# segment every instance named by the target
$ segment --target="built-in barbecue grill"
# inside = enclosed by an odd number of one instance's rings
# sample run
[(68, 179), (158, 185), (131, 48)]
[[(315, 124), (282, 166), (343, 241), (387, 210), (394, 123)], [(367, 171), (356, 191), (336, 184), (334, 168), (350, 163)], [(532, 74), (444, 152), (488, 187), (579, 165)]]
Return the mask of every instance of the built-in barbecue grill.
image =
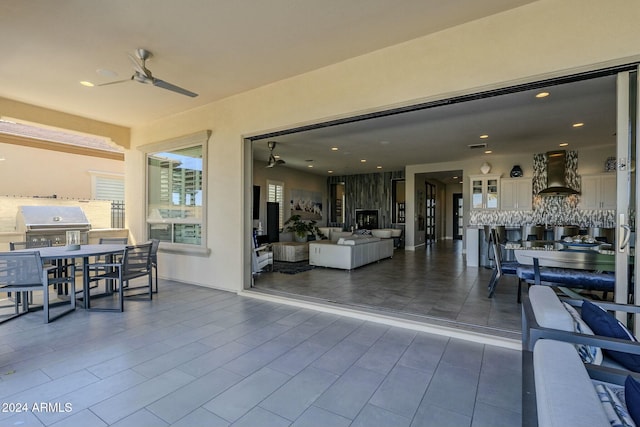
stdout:
[(81, 207), (77, 206), (20, 206), (17, 215), (17, 231), (25, 233), (25, 241), (36, 241), (50, 240), (54, 246), (66, 245), (66, 231), (80, 231), (81, 239), (81, 244), (88, 244), (88, 232), (92, 227)]

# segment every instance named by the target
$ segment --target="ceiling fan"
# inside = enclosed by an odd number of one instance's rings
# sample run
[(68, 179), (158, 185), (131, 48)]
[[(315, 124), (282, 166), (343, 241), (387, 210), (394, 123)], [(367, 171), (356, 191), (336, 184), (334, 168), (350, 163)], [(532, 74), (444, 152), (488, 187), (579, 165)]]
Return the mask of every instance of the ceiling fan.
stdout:
[(138, 48), (136, 51), (137, 60), (133, 55), (128, 54), (134, 68), (134, 74), (128, 79), (111, 82), (98, 85), (99, 86), (103, 86), (126, 82), (132, 80), (142, 83), (148, 84), (175, 92), (184, 95), (191, 97), (195, 97), (199, 95), (190, 91), (157, 78), (153, 76), (151, 71), (146, 66), (146, 60), (153, 56), (151, 52), (143, 48)]
[(273, 151), (276, 145), (276, 141), (268, 141), (268, 145), (270, 152), (268, 163), (266, 167), (267, 168), (272, 168), (278, 165), (282, 165), (286, 163), (285, 161), (281, 159), (274, 156)]

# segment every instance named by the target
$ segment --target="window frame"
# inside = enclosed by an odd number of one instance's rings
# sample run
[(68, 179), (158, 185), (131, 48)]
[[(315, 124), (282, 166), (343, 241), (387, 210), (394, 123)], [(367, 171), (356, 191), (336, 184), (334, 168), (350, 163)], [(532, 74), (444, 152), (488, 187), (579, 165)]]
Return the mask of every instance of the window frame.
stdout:
[[(162, 240), (161, 245), (163, 250), (171, 252), (201, 254), (205, 254), (209, 252), (207, 244), (207, 233), (208, 227), (207, 220), (208, 200), (207, 196), (208, 158), (208, 145), (209, 139), (212, 133), (209, 129), (200, 132), (154, 143), (143, 145), (138, 148), (144, 154), (143, 158), (145, 174), (144, 175), (145, 182), (144, 221), (145, 235), (148, 240), (150, 238), (149, 229), (149, 157), (155, 153), (164, 152), (169, 152), (187, 148), (200, 146), (202, 151), (202, 214), (198, 222), (193, 220), (183, 221), (171, 222), (172, 232), (172, 241)], [(178, 223), (200, 224), (200, 244), (195, 243), (173, 242), (173, 226)]]

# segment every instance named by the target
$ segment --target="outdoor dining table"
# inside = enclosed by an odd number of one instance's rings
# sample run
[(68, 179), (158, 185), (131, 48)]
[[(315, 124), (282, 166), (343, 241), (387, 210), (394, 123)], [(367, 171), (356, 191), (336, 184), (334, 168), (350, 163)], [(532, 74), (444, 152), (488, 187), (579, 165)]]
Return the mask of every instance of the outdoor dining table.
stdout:
[(86, 309), (90, 309), (89, 294), (89, 280), (87, 268), (90, 257), (103, 256), (110, 256), (122, 253), (127, 245), (121, 244), (88, 244), (82, 245), (76, 249), (71, 249), (66, 246), (56, 246), (27, 249), (23, 249), (13, 252), (29, 252), (38, 251), (43, 262), (52, 261), (61, 262), (64, 260), (74, 260), (80, 258), (82, 259), (83, 279), (83, 290), (82, 307)]

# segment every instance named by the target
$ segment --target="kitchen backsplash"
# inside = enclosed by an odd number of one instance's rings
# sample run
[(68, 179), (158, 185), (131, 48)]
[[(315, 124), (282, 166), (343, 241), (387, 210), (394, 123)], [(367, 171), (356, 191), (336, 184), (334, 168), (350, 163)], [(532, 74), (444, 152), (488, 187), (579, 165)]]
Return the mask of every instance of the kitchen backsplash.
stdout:
[(536, 211), (472, 211), (470, 218), (470, 225), (500, 225), (517, 226), (531, 224), (566, 225), (577, 225), (584, 228), (591, 227), (603, 227), (608, 228), (615, 227), (615, 210), (583, 210), (573, 209), (570, 211), (566, 211), (556, 214), (543, 215)]
[[(566, 225), (578, 225), (582, 227), (604, 227), (609, 228), (615, 226), (615, 210), (578, 210), (579, 196), (551, 196), (543, 197), (535, 195), (547, 186), (547, 157), (545, 153), (533, 155), (533, 180), (532, 184), (533, 210), (529, 211), (491, 211), (471, 210), (469, 225), (508, 225), (515, 226), (531, 224)], [(580, 177), (577, 173), (578, 167), (578, 151), (566, 151), (565, 178), (568, 186), (580, 192)]]

